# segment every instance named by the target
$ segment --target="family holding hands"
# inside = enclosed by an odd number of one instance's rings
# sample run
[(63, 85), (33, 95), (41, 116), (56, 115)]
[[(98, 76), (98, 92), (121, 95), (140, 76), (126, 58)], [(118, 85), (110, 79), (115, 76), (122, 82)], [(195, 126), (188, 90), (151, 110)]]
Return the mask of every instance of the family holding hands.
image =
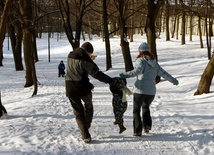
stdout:
[[(144, 42), (139, 45), (138, 51), (139, 53), (136, 59), (133, 70), (119, 74), (119, 77), (112, 78), (100, 71), (98, 67), (92, 58), (92, 54), (94, 50), (92, 44), (86, 41), (81, 47), (75, 49), (68, 54), (66, 72), (65, 80), (66, 82), (66, 95), (71, 103), (78, 127), (79, 127), (82, 138), (85, 143), (91, 143), (91, 136), (89, 130), (92, 121), (93, 115), (92, 91), (94, 87), (90, 82), (88, 76), (89, 75), (98, 80), (105, 83), (109, 84), (113, 97), (112, 101), (114, 116), (115, 114), (115, 120), (114, 124), (119, 126), (119, 134), (126, 130), (123, 124), (123, 115), (127, 108), (126, 94), (131, 95), (133, 92), (133, 136), (141, 136), (143, 131), (148, 134), (152, 127), (152, 121), (150, 113), (150, 106), (155, 97), (156, 91), (156, 77), (158, 76), (162, 77), (175, 85), (178, 85), (178, 80), (165, 71), (158, 63), (154, 57), (150, 52), (150, 48), (148, 44)], [(132, 92), (126, 87), (126, 78), (136, 77), (136, 80), (134, 84), (134, 88)], [(141, 109), (142, 111), (142, 117), (141, 114)]]

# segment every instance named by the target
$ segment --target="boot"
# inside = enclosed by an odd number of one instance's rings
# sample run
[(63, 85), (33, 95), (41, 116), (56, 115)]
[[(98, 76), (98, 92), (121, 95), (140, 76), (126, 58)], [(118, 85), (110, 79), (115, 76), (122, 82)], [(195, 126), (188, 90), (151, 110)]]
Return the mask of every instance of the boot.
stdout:
[(119, 134), (120, 134), (126, 130), (126, 129), (123, 125), (122, 123), (120, 126), (119, 124), (120, 131), (119, 129)]

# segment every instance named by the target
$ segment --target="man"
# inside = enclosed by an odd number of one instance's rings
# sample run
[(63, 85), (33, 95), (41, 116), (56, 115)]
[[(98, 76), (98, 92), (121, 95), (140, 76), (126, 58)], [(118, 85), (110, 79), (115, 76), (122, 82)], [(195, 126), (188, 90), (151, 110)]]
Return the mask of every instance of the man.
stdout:
[(66, 95), (69, 99), (75, 116), (76, 117), (76, 121), (81, 133), (83, 141), (86, 143), (90, 143), (91, 139), (91, 136), (89, 132), (89, 129), (92, 121), (93, 115), (92, 93), (91, 91), (94, 87), (89, 81), (88, 75), (90, 74), (92, 77), (100, 81), (105, 83), (112, 84), (116, 83), (116, 81), (112, 79), (112, 78), (100, 71), (99, 70), (98, 66), (95, 64), (91, 58), (92, 54), (94, 50), (92, 45), (88, 42), (86, 42), (79, 48), (74, 49), (74, 51), (69, 53), (67, 61), (66, 73)]

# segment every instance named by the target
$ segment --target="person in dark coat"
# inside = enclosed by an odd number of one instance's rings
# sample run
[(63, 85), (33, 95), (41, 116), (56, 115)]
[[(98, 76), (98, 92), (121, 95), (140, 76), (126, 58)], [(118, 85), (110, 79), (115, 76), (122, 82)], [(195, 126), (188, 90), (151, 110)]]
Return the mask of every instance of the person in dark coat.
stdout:
[(93, 116), (92, 91), (94, 87), (90, 82), (88, 76), (90, 75), (94, 78), (102, 82), (110, 84), (116, 84), (115, 80), (114, 80), (110, 77), (102, 72), (91, 58), (91, 56), (94, 50), (92, 44), (88, 42), (86, 42), (79, 48), (77, 48), (73, 51), (68, 54), (66, 70), (66, 85), (65, 83), (66, 89), (66, 95), (69, 99), (70, 102), (73, 109), (74, 114), (76, 117), (76, 121), (81, 133), (83, 141), (86, 143), (90, 143), (91, 139), (91, 136), (89, 132), (89, 128), (90, 128)]
[(64, 77), (65, 73), (65, 66), (63, 61), (60, 61), (60, 64), (58, 66), (58, 77), (62, 77), (60, 76)]

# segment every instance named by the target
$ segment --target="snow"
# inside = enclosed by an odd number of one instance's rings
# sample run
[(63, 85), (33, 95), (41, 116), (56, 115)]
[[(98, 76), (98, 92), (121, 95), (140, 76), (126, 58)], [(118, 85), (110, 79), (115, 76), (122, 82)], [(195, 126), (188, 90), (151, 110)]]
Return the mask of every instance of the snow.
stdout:
[[(37, 96), (31, 97), (34, 87), (24, 88), (25, 80), (25, 71), (15, 71), (11, 47), (8, 51), (8, 44), (6, 39), (4, 45), (4, 52), (3, 67), (0, 67), (0, 86), (2, 102), (9, 114), (0, 119), (0, 155), (68, 155), (72, 154), (79, 155), (155, 155), (210, 155), (214, 154), (214, 107), (213, 82), (210, 89), (212, 93), (195, 96), (193, 95), (197, 88), (199, 81), (208, 61), (206, 48), (201, 49), (199, 43), (199, 39), (196, 35), (191, 43), (187, 37), (185, 45), (181, 45), (181, 41), (172, 38), (171, 41), (166, 41), (164, 36), (157, 40), (157, 51), (159, 64), (172, 75), (179, 80), (179, 85), (175, 86), (169, 82), (163, 79), (157, 86), (157, 93), (151, 107), (151, 112), (153, 123), (151, 134), (143, 136), (139, 138), (133, 137), (132, 111), (133, 105), (132, 100), (132, 96), (127, 96), (128, 103), (128, 107), (124, 117), (124, 126), (128, 129), (120, 135), (118, 126), (113, 125), (114, 118), (112, 104), (111, 102), (112, 98), (108, 85), (90, 77), (91, 81), (95, 86), (93, 93), (94, 115), (90, 132), (92, 136), (92, 142), (86, 145), (82, 140), (69, 102), (65, 95), (65, 83), (64, 78), (58, 78), (57, 67), (61, 59), (66, 63), (66, 58), (68, 54), (72, 49), (64, 34), (59, 41), (54, 37), (50, 39), (51, 47), (50, 63), (48, 60), (48, 43), (47, 38), (37, 39), (39, 60), (36, 64), (36, 70), (39, 83)], [(112, 77), (118, 76), (119, 73), (125, 71), (123, 58), (121, 50), (119, 37), (115, 37), (111, 38), (112, 63), (113, 68), (106, 72), (105, 44), (100, 37), (96, 37), (91, 41), (95, 50), (94, 54), (99, 56), (95, 60), (101, 70)], [(131, 55), (134, 62), (137, 53), (137, 49), (141, 42), (146, 41), (145, 36), (135, 35), (134, 42), (130, 42)], [(135, 78), (129, 78), (127, 86), (132, 89)]]

